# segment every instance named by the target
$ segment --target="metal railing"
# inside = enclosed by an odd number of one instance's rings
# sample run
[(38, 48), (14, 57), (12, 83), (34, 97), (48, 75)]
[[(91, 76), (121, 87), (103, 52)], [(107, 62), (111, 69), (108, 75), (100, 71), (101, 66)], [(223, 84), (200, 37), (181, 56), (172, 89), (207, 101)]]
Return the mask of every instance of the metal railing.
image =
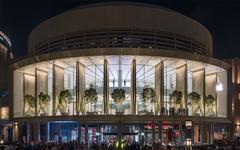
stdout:
[(104, 29), (100, 30), (90, 31), (70, 33), (52, 38), (42, 42), (35, 45), (35, 54), (43, 54), (51, 52), (66, 50), (82, 49), (93, 48), (148, 48), (160, 49), (179, 50), (201, 54), (208, 55), (208, 50), (205, 45), (190, 38), (176, 34), (158, 31), (147, 30), (137, 29)]

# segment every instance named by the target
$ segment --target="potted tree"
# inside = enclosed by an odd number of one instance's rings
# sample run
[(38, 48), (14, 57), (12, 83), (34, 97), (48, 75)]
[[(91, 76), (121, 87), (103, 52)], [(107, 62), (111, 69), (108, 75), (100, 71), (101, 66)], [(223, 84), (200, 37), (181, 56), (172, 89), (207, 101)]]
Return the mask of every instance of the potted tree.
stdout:
[(141, 95), (142, 99), (145, 104), (145, 106), (147, 106), (148, 113), (154, 113), (152, 112), (151, 111), (151, 106), (153, 105), (150, 105), (156, 102), (156, 95), (155, 90), (151, 87), (147, 86), (145, 87), (144, 87), (142, 92)]
[(213, 96), (210, 94), (206, 96), (205, 99), (205, 103), (208, 109), (208, 113), (210, 116), (214, 115), (214, 113), (212, 109), (212, 105), (214, 104), (215, 100), (214, 96)]
[[(169, 99), (170, 103), (174, 103), (175, 105), (175, 107), (179, 107), (180, 103), (181, 105), (182, 99), (183, 96), (181, 91), (174, 90), (170, 95), (169, 93)], [(181, 112), (181, 108), (177, 109)]]
[(72, 101), (72, 96), (70, 91), (68, 90), (62, 90), (59, 95), (59, 109), (61, 113), (61, 115), (67, 115), (68, 113), (67, 106), (68, 108), (68, 103)]
[(125, 99), (125, 90), (121, 88), (117, 88), (116, 90), (115, 88), (111, 94), (111, 96), (114, 101), (118, 106), (118, 111), (115, 113), (119, 114), (123, 114), (123, 112), (120, 112), (120, 108), (122, 104)]
[(28, 94), (24, 96), (25, 106), (26, 107), (27, 105), (27, 109), (26, 114), (28, 116), (33, 116), (35, 112), (34, 113), (35, 109), (34, 109), (36, 104), (36, 100), (34, 96), (32, 95), (28, 95)]
[(193, 105), (192, 106), (192, 110), (193, 110), (195, 115), (200, 115), (195, 113), (198, 113), (196, 111), (199, 107), (199, 102), (201, 98), (200, 94), (197, 94), (199, 93), (192, 91), (194, 92), (189, 93), (188, 96), (189, 104)]
[(40, 115), (47, 115), (49, 102), (50, 102), (50, 96), (47, 94), (42, 93), (44, 92), (40, 92), (40, 94), (38, 96), (40, 108), (41, 108), (43, 112), (44, 113)]
[(92, 112), (92, 104), (96, 103), (98, 98), (98, 94), (95, 87), (91, 84), (89, 88), (84, 91), (84, 97), (85, 101), (88, 105), (89, 102), (91, 105), (91, 112), (86, 112), (89, 114), (94, 114), (97, 112)]

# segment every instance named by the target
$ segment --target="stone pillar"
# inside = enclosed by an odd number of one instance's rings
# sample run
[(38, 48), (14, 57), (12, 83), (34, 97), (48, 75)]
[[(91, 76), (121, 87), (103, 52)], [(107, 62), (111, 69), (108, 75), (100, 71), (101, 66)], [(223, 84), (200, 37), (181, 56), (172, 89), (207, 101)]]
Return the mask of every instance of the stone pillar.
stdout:
[(161, 107), (163, 107), (164, 103), (164, 64), (162, 60), (160, 63), (155, 66), (155, 86), (156, 96), (157, 102), (155, 104), (155, 112), (157, 113), (161, 112)]
[[(176, 90), (181, 91), (183, 96), (180, 106), (182, 108), (186, 109), (187, 107), (187, 65), (186, 64), (179, 67), (176, 68)], [(177, 110), (176, 107), (175, 110)]]
[(132, 61), (131, 77), (131, 113), (132, 115), (136, 115), (136, 61), (134, 58)]
[(76, 111), (78, 115), (81, 111), (82, 114), (85, 114), (85, 107), (84, 98), (85, 82), (85, 66), (78, 61), (77, 60), (76, 67)]
[(105, 59), (104, 62), (104, 85), (103, 92), (104, 108), (104, 113), (105, 115), (109, 114), (109, 67), (107, 59)]

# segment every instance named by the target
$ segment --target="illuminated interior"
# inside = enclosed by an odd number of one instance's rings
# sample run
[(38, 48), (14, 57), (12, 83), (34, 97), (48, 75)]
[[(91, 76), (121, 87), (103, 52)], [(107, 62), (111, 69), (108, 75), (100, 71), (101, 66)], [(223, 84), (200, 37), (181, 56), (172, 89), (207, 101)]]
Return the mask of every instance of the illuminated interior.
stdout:
[[(24, 99), (25, 95), (33, 95), (38, 102), (38, 96), (40, 92), (47, 93), (51, 98), (46, 110), (48, 116), (54, 115), (58, 116), (62, 115), (57, 106), (58, 96), (61, 90), (70, 90), (73, 100), (67, 104), (67, 115), (86, 115), (90, 114), (99, 115), (104, 115), (104, 104), (109, 106), (108, 114), (113, 115), (120, 111), (123, 114), (132, 114), (131, 108), (135, 108), (137, 115), (147, 114), (158, 115), (171, 115), (170, 108), (175, 108), (175, 113), (179, 114), (179, 110), (185, 113), (182, 115), (195, 116), (227, 117), (227, 73), (225, 69), (213, 65), (195, 61), (183, 59), (161, 57), (141, 56), (113, 55), (111, 56), (102, 56), (76, 57), (52, 60), (42, 62), (33, 64), (19, 68), (14, 71), (13, 89), (14, 107), (13, 111), (15, 117), (39, 116), (43, 115), (43, 107), (37, 102), (34, 108), (30, 108), (25, 105)], [(89, 88), (91, 84), (94, 86), (97, 92), (97, 102), (93, 103), (86, 103), (83, 98), (80, 103), (77, 97), (83, 95), (84, 90)], [(157, 103), (143, 102), (141, 94), (145, 87), (150, 87), (154, 89), (159, 100), (160, 109)], [(111, 94), (115, 88), (122, 88), (125, 92), (125, 98), (121, 106), (117, 105), (112, 98)], [(183, 96), (181, 105), (177, 106), (170, 102), (169, 95), (175, 90), (182, 91)], [(201, 97), (198, 105), (189, 104), (187, 95), (193, 91), (198, 92)], [(216, 100), (210, 107), (205, 104), (204, 100), (206, 95), (212, 95)], [(136, 77), (136, 92), (132, 91), (133, 77)], [(104, 94), (104, 82), (108, 83), (108, 95)], [(136, 105), (133, 106), (132, 98), (134, 93), (136, 94)], [(108, 105), (104, 100), (104, 96), (109, 98)], [(103, 70), (105, 62), (108, 66), (107, 70)], [(104, 75), (108, 75), (108, 81), (104, 81)], [(157, 85), (164, 88), (162, 94)], [(133, 73), (133, 66), (135, 65), (137, 72)], [(163, 75), (158, 74), (159, 70)], [(162, 70), (159, 66), (163, 65)], [(136, 60), (135, 64), (132, 61)]]

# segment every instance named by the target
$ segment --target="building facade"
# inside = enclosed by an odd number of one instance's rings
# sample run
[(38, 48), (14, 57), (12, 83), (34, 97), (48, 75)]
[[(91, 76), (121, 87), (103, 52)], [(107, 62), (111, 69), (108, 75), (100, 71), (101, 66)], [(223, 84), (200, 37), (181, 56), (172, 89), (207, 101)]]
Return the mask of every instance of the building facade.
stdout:
[(11, 127), (8, 122), (9, 116), (9, 87), (8, 89), (9, 82), (8, 82), (10, 79), (8, 75), (9, 75), (9, 66), (11, 61), (13, 57), (11, 45), (11, 42), (7, 35), (0, 31), (0, 119), (2, 123), (0, 127), (0, 135), (6, 135), (2, 137), (6, 140), (7, 140), (12, 137), (8, 137), (8, 131)]
[(117, 143), (123, 144), (130, 141), (134, 141), (151, 145), (153, 142), (167, 144), (184, 144), (188, 139), (194, 144), (212, 143), (214, 139), (226, 138), (230, 136), (231, 118), (231, 101), (228, 94), (228, 87), (229, 65), (222, 61), (212, 57), (212, 38), (210, 32), (203, 26), (194, 20), (168, 9), (150, 5), (114, 3), (94, 5), (77, 8), (51, 18), (43, 22), (32, 31), (29, 37), (28, 47), (28, 57), (12, 64), (12, 99), (13, 106), (10, 114), (13, 121), (13, 140), (42, 140), (62, 142), (73, 140), (78, 140), (86, 144), (103, 142), (108, 144)]

